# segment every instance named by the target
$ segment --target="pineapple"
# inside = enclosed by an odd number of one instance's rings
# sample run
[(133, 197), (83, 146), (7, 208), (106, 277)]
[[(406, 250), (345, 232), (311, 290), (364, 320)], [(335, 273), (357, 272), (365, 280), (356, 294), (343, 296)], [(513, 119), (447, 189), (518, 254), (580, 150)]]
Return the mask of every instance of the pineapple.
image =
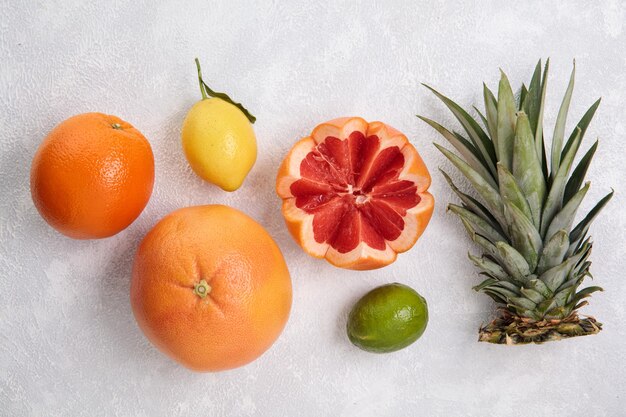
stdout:
[(486, 279), (473, 289), (485, 293), (500, 305), (501, 316), (479, 330), (479, 341), (506, 344), (538, 343), (570, 337), (598, 333), (603, 326), (592, 317), (580, 318), (576, 312), (588, 302), (583, 299), (602, 288), (595, 286), (578, 289), (589, 272), (592, 243), (588, 233), (590, 224), (612, 196), (612, 192), (603, 197), (576, 226), (572, 227), (577, 210), (591, 185), (583, 180), (598, 144), (597, 140), (573, 168), (575, 157), (600, 100), (596, 101), (583, 116), (564, 143), (565, 124), (574, 86), (575, 64), (556, 121), (549, 158), (544, 145), (543, 116), (549, 64), (548, 59), (542, 72), (541, 61), (537, 64), (528, 87), (523, 84), (516, 100), (506, 75), (502, 72), (496, 97), (487, 86), (483, 85), (485, 108), (484, 114), (475, 108), (483, 126), (453, 101), (426, 85), (452, 112), (461, 124), (466, 135), (448, 130), (433, 120), (418, 116), (441, 134), (458, 152), (460, 156), (439, 145), (434, 144), (470, 182), (478, 199), (459, 190), (447, 173), (441, 172), (462, 204), (449, 204), (448, 209), (458, 216), (472, 239), (482, 250), (482, 257), (469, 254), (469, 258)]

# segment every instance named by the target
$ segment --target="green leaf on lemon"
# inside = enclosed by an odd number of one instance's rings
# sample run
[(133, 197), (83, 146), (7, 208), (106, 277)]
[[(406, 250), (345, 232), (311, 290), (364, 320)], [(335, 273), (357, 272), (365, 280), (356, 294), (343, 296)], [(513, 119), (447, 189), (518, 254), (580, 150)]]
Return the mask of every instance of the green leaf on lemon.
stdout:
[(257, 118), (251, 114), (241, 103), (236, 102), (232, 99), (225, 93), (213, 91), (205, 82), (202, 77), (200, 64), (198, 58), (195, 58), (195, 62), (197, 67), (199, 83), (202, 96), (203, 100), (210, 97), (217, 98), (221, 99), (237, 107), (246, 117), (250, 122), (250, 123), (254, 124)]

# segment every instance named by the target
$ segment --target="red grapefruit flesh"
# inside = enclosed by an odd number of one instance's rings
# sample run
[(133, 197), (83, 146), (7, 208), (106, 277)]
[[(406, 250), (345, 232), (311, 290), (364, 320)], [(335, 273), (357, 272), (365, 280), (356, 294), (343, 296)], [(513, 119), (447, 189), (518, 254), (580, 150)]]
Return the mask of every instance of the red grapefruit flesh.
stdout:
[(336, 266), (352, 269), (375, 269), (392, 263), (398, 254), (413, 246), (429, 222), (434, 206), (434, 199), (427, 191), (431, 181), (429, 173), (417, 151), (399, 131), (381, 122), (368, 123), (360, 117), (334, 119), (316, 127), (310, 136), (299, 141), (291, 150), (279, 169), (276, 187), (278, 195), (283, 199), (282, 211), (290, 232), (305, 251), (318, 258), (324, 258)]

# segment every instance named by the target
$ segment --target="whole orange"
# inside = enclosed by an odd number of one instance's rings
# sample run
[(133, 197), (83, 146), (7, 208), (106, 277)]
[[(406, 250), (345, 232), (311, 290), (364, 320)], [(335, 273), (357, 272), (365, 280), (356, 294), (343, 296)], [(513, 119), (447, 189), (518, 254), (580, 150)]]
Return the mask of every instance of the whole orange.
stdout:
[(166, 216), (146, 235), (137, 252), (132, 273), (131, 304), (136, 319), (147, 338), (163, 352), (188, 368), (199, 371), (220, 371), (244, 365), (257, 358), (270, 347), (280, 334), (288, 319), (292, 298), (291, 280), (286, 264), (279, 248), (265, 229), (251, 218), (239, 211), (223, 205), (207, 205), (180, 209)]
[(31, 166), (31, 192), (34, 203), (40, 214), (53, 228), (70, 237), (80, 239), (102, 238), (112, 236), (129, 226), (139, 216), (151, 196), (154, 180), (154, 159), (150, 144), (142, 134), (130, 124), (116, 117), (99, 113), (86, 113), (74, 116), (62, 122), (51, 131), (38, 148)]

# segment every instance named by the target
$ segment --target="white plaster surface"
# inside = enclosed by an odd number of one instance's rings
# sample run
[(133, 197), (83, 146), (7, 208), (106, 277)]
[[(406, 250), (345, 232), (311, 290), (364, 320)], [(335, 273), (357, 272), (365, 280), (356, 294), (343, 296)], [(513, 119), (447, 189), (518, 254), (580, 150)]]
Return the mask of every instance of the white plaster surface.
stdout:
[[(0, 416), (356, 416), (626, 416), (626, 246), (626, 187), (626, 2), (615, 1), (395, 1), (391, 2), (243, 1), (36, 1), (0, 0)], [(592, 183), (585, 209), (614, 186), (617, 194), (594, 226), (593, 283), (605, 287), (582, 312), (596, 316), (606, 327), (599, 335), (543, 345), (510, 348), (477, 343), (477, 327), (494, 316), (494, 304), (470, 288), (480, 280), (465, 256), (471, 245), (458, 221), (443, 209), (453, 198), (436, 167), (451, 167), (430, 143), (442, 139), (413, 115), (420, 113), (452, 124), (452, 116), (419, 82), (428, 82), (466, 106), (482, 102), (482, 80), (495, 88), (502, 67), (516, 86), (529, 79), (536, 60), (550, 56), (552, 65), (546, 122), (551, 127), (571, 69), (572, 58), (577, 58), (577, 78), (568, 131), (597, 96), (604, 99), (586, 137), (586, 147), (598, 136), (601, 143), (588, 176)], [(182, 206), (222, 202), (244, 210), (266, 227), (283, 250), (293, 278), (294, 300), (290, 321), (278, 342), (256, 362), (237, 370), (213, 374), (192, 373), (166, 358), (148, 343), (133, 320), (128, 297), (132, 259), (139, 240), (163, 215)], [(276, 168), (292, 144), (323, 120), (354, 114), (387, 122), (408, 134), (431, 170), (437, 206), (432, 222), (418, 244), (390, 267), (370, 272), (343, 271), (306, 255), (288, 236), (273, 187)], [(131, 122), (149, 138), (157, 160), (154, 195), (140, 218), (121, 234), (103, 241), (74, 241), (54, 232), (38, 215), (29, 194), (29, 163), (40, 141), (53, 126), (71, 115), (91, 110), (115, 114)], [(261, 153), (242, 189), (230, 195), (198, 179), (186, 164), (179, 142), (180, 125), (188, 109), (199, 97), (193, 57), (200, 57), (209, 84), (243, 102), (259, 119), (255, 126)], [(428, 299), (431, 317), (426, 334), (410, 348), (388, 355), (369, 354), (352, 347), (344, 333), (346, 314), (355, 300), (372, 287), (396, 280), (411, 285)]]

